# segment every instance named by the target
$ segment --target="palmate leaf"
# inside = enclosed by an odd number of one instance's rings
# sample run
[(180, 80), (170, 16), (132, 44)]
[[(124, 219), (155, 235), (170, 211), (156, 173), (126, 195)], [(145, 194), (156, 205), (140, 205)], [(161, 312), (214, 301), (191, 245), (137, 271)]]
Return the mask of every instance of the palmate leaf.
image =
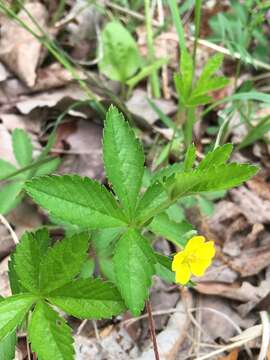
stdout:
[(49, 235), (48, 230), (44, 228), (35, 232), (26, 232), (22, 237), (19, 244), (16, 248), (12, 261), (15, 265), (14, 268), (22, 286), (32, 293), (38, 293), (40, 286), (39, 282), (40, 268), (40, 264), (47, 252), (49, 244)]
[(64, 239), (60, 241), (50, 248), (40, 264), (39, 271), (39, 284), (40, 290), (43, 294), (47, 294), (56, 289), (72, 281), (75, 276), (78, 275), (85, 260), (86, 260), (89, 240), (89, 235), (86, 233), (80, 233)]
[(101, 228), (117, 227), (125, 225), (125, 219), (114, 198), (105, 187), (94, 181), (86, 177), (82, 177), (74, 175), (69, 175), (59, 176), (53, 175), (36, 178), (26, 183), (25, 187), (28, 194), (42, 207), (49, 211), (51, 215), (65, 222), (81, 226), (81, 227), (94, 229)]
[(74, 354), (72, 332), (71, 328), (66, 323), (51, 307), (42, 301), (40, 301), (36, 306), (31, 319), (28, 329), (30, 342), (31, 342), (32, 351), (37, 354), (39, 360), (74, 360)]
[(29, 311), (36, 300), (34, 296), (26, 294), (21, 295), (15, 295), (11, 297), (7, 298), (0, 302), (0, 341), (6, 337), (9, 334), (15, 331), (16, 327), (20, 325), (28, 311)]
[(127, 306), (131, 311), (134, 316), (138, 316), (144, 307), (144, 303), (149, 295), (149, 289), (151, 285), (151, 278), (155, 271), (154, 267), (156, 260), (152, 248), (146, 239), (140, 235), (138, 231), (134, 229), (129, 229), (121, 238), (117, 243), (113, 260), (117, 283), (123, 298)]
[(28, 165), (31, 163), (32, 159), (33, 152), (33, 148), (31, 140), (28, 135), (24, 130), (20, 129), (15, 129), (12, 134), (12, 139), (13, 151), (17, 161), (19, 165), (23, 167)]
[(123, 116), (116, 108), (111, 106), (107, 113), (104, 132), (103, 145), (104, 163), (107, 176), (113, 186), (114, 190), (127, 212), (130, 218), (133, 216), (136, 205), (138, 194), (141, 187), (144, 170), (144, 155), (143, 150), (139, 141), (135, 136), (133, 131), (125, 120)]
[(99, 279), (78, 279), (52, 292), (48, 296), (48, 300), (52, 303), (67, 313), (78, 318), (96, 319), (109, 318), (122, 312), (125, 308), (122, 298), (117, 289), (114, 285), (107, 282), (103, 282)]

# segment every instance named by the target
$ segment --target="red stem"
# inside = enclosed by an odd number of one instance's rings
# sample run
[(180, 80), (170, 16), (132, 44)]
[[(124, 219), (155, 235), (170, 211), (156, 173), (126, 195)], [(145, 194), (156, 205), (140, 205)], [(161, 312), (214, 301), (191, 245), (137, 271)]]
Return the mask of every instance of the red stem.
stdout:
[(156, 360), (160, 360), (157, 343), (156, 336), (154, 318), (153, 320), (151, 304), (149, 300), (147, 300), (146, 303), (146, 307), (148, 315), (149, 328), (153, 345), (154, 352), (155, 354), (155, 358)]

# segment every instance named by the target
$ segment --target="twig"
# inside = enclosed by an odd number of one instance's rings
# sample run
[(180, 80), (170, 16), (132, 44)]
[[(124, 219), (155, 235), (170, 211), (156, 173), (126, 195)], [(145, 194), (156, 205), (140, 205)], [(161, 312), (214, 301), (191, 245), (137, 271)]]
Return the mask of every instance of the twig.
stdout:
[(0, 214), (0, 220), (2, 223), (6, 228), (9, 232), (16, 246), (19, 242), (18, 238), (16, 234), (9, 223), (4, 216)]
[(146, 303), (146, 307), (148, 315), (149, 327), (150, 332), (153, 345), (154, 352), (155, 354), (155, 358), (156, 360), (160, 360), (157, 343), (155, 329), (155, 325), (152, 313), (151, 304), (149, 300), (147, 300)]

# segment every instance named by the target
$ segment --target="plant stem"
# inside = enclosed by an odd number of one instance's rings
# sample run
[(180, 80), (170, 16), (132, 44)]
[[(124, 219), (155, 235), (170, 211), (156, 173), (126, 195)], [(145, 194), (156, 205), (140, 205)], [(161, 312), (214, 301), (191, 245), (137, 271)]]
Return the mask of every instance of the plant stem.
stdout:
[(154, 352), (155, 354), (155, 358), (156, 360), (160, 360), (157, 343), (155, 329), (155, 325), (153, 317), (152, 312), (151, 304), (149, 300), (147, 300), (146, 303), (146, 307), (148, 315), (149, 327), (150, 332), (153, 345)]
[[(150, 7), (150, 0), (145, 0), (144, 4), (145, 4), (146, 27), (147, 35), (148, 60), (149, 64), (152, 64), (155, 60), (155, 51), (153, 39), (152, 17), (152, 15)], [(157, 98), (160, 98), (161, 94), (160, 93), (159, 79), (157, 70), (153, 70), (150, 76), (152, 95)]]

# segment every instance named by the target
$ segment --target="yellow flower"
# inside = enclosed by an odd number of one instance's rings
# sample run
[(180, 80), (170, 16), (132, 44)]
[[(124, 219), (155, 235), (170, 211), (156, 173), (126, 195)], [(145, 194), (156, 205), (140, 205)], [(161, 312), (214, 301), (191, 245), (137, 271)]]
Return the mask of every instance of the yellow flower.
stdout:
[(176, 282), (184, 285), (189, 281), (192, 275), (198, 276), (202, 276), (211, 263), (215, 253), (214, 241), (205, 242), (205, 238), (202, 236), (195, 236), (189, 240), (183, 251), (181, 251), (174, 256), (172, 264), (172, 270), (176, 272)]

